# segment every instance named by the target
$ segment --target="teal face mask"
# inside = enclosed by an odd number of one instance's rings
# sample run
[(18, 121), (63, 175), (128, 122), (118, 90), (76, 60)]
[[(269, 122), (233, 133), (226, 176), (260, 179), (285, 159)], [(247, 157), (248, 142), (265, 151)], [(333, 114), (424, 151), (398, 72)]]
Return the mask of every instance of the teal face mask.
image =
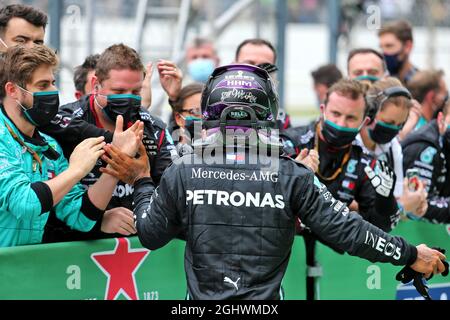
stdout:
[(374, 83), (380, 80), (381, 79), (377, 77), (372, 75), (367, 75), (363, 76), (360, 76), (354, 79), (357, 81), (361, 82), (366, 81), (370, 81), (368, 82)]
[(374, 129), (369, 129), (369, 134), (372, 140), (378, 144), (384, 145), (390, 142), (399, 134), (402, 129), (402, 127), (389, 124), (385, 123), (381, 121), (376, 121), (376, 124)]
[(359, 128), (352, 128), (342, 127), (328, 120), (324, 116), (324, 125), (322, 131), (322, 133), (326, 141), (332, 146), (339, 148), (352, 144), (364, 124), (364, 121)]
[(191, 116), (185, 117), (181, 115), (179, 116), (183, 117), (181, 118), (187, 122), (195, 122), (202, 121), (202, 119), (198, 117)]
[(25, 89), (18, 87), (23, 91), (29, 94), (33, 95), (33, 106), (30, 108), (24, 107), (18, 100), (17, 102), (22, 109), (25, 116), (30, 123), (37, 127), (47, 126), (56, 116), (58, 112), (59, 108), (59, 91), (37, 92), (32, 93)]
[[(190, 134), (190, 138), (193, 139), (195, 135), (196, 124), (200, 123), (202, 120), (202, 118), (200, 118), (192, 116), (184, 117), (181, 115), (180, 115), (185, 121), (185, 125), (184, 129)], [(199, 127), (202, 125), (196, 125)]]
[(124, 119), (124, 124), (127, 129), (129, 124), (134, 122), (134, 121), (138, 120), (138, 115), (140, 110), (142, 98), (139, 96), (128, 94), (119, 94), (115, 95), (107, 95), (107, 105), (102, 110), (105, 115), (109, 118), (112, 123), (116, 123), (118, 116), (122, 116)]

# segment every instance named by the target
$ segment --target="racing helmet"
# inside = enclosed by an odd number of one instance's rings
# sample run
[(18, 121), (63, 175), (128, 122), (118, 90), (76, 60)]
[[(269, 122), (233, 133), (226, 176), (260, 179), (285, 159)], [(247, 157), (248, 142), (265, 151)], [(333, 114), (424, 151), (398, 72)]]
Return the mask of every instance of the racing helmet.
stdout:
[(267, 71), (256, 66), (243, 64), (235, 64), (217, 68), (210, 77), (203, 92), (201, 104), (204, 122), (203, 122), (205, 129), (220, 128), (223, 130), (228, 127), (249, 127), (255, 129), (269, 129), (277, 127), (277, 121), (279, 106), (279, 99), (272, 80)]

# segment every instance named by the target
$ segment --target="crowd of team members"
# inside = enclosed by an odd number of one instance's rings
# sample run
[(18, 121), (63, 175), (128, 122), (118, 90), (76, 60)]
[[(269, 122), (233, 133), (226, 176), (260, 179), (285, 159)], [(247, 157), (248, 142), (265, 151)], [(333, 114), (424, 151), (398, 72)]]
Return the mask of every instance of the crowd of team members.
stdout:
[[(132, 209), (133, 187), (103, 173), (105, 152), (113, 144), (131, 156), (138, 153), (139, 141), (143, 142), (150, 161), (152, 179), (157, 185), (165, 170), (175, 158), (189, 152), (195, 124), (202, 120), (201, 99), (203, 83), (220, 63), (212, 42), (198, 39), (186, 52), (187, 76), (173, 62), (163, 60), (144, 66), (136, 50), (122, 44), (110, 46), (101, 54), (88, 57), (75, 71), (76, 102), (60, 106), (54, 75), (58, 66), (58, 59), (55, 52), (43, 45), (48, 16), (29, 6), (13, 5), (0, 9), (0, 45), (2, 53), (0, 73), (0, 96), (2, 103), (0, 114), (0, 247), (7, 247), (43, 243), (95, 239), (136, 234)], [(280, 114), (279, 125), (285, 153), (311, 168), (336, 199), (342, 201), (368, 221), (386, 231), (391, 231), (401, 219), (425, 219), (434, 223), (450, 223), (450, 215), (447, 159), (450, 155), (450, 107), (443, 71), (419, 71), (409, 60), (413, 45), (412, 28), (407, 22), (394, 22), (386, 25), (378, 32), (383, 53), (373, 49), (355, 49), (348, 57), (348, 76), (344, 80), (341, 72), (332, 64), (313, 71), (314, 87), (320, 104), (321, 118), (309, 125), (292, 129), (288, 115)], [(255, 65), (268, 71), (276, 81), (277, 57), (273, 44), (261, 39), (245, 40), (237, 49), (235, 62)], [(148, 111), (152, 103), (150, 83), (153, 69), (157, 70), (163, 88), (167, 94), (173, 113), (168, 125)], [(406, 172), (417, 172), (419, 177), (413, 189)]]

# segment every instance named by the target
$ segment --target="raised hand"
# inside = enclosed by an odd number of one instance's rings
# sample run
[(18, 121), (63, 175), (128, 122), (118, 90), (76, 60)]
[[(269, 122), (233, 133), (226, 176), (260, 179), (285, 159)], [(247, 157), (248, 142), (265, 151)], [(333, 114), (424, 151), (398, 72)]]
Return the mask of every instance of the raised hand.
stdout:
[(313, 150), (303, 149), (299, 155), (296, 159), (296, 161), (300, 162), (307, 166), (309, 168), (314, 172), (316, 173), (318, 171), (320, 163), (320, 157), (317, 151)]
[(423, 115), (422, 106), (417, 100), (412, 100), (413, 106), (410, 111), (408, 120), (404, 126), (403, 130), (400, 132), (399, 137), (400, 140), (404, 140), (414, 129), (417, 125), (420, 119)]
[(157, 66), (158, 71), (160, 78), (161, 85), (171, 101), (176, 101), (182, 88), (182, 84), (183, 76), (182, 72), (173, 62), (164, 60), (160, 60)]
[(69, 160), (69, 168), (75, 172), (77, 172), (80, 179), (84, 177), (93, 169), (96, 164), (98, 160), (105, 152), (103, 149), (107, 143), (104, 142), (105, 138), (103, 137), (99, 137), (97, 138), (92, 138), (85, 140), (78, 145), (73, 152)]
[(395, 174), (391, 168), (383, 161), (378, 161), (374, 171), (370, 166), (366, 166), (365, 171), (369, 179), (377, 194), (383, 197), (388, 198), (393, 194), (395, 183), (395, 178), (396, 180)]
[(141, 91), (142, 103), (143, 107), (148, 109), (151, 107), (152, 103), (152, 90), (151, 83), (154, 70), (153, 65), (154, 64), (150, 62), (146, 67), (146, 74), (143, 82), (143, 86)]
[(403, 207), (406, 212), (411, 213), (415, 216), (419, 218), (423, 217), (426, 213), (428, 209), (428, 204), (427, 199), (428, 195), (425, 189), (424, 183), (419, 180), (418, 190), (414, 191), (410, 191), (409, 187), (409, 183), (407, 178), (405, 178), (403, 188), (403, 194), (398, 201)]
[(140, 158), (133, 158), (122, 152), (117, 148), (112, 145), (105, 146), (105, 150), (109, 156), (105, 155), (101, 159), (108, 164), (108, 167), (100, 169), (102, 173), (108, 174), (130, 185), (134, 185), (136, 181), (146, 177), (150, 177), (150, 170), (151, 170), (149, 161), (145, 147), (141, 142), (139, 149)]
[(144, 122), (138, 121), (131, 127), (127, 130), (123, 132), (123, 116), (118, 116), (117, 120), (113, 140), (112, 144), (123, 152), (131, 157), (135, 156), (143, 139), (144, 131)]

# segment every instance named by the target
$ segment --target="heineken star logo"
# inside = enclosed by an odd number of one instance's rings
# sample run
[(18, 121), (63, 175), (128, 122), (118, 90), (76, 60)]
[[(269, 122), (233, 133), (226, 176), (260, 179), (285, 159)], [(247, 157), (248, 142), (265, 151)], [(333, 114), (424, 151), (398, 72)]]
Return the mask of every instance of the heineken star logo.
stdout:
[(139, 300), (135, 276), (136, 273), (150, 251), (143, 249), (130, 249), (130, 243), (128, 238), (116, 239), (116, 248), (112, 251), (91, 254), (91, 258), (108, 278), (106, 289), (105, 300), (115, 300), (122, 294), (129, 300)]

